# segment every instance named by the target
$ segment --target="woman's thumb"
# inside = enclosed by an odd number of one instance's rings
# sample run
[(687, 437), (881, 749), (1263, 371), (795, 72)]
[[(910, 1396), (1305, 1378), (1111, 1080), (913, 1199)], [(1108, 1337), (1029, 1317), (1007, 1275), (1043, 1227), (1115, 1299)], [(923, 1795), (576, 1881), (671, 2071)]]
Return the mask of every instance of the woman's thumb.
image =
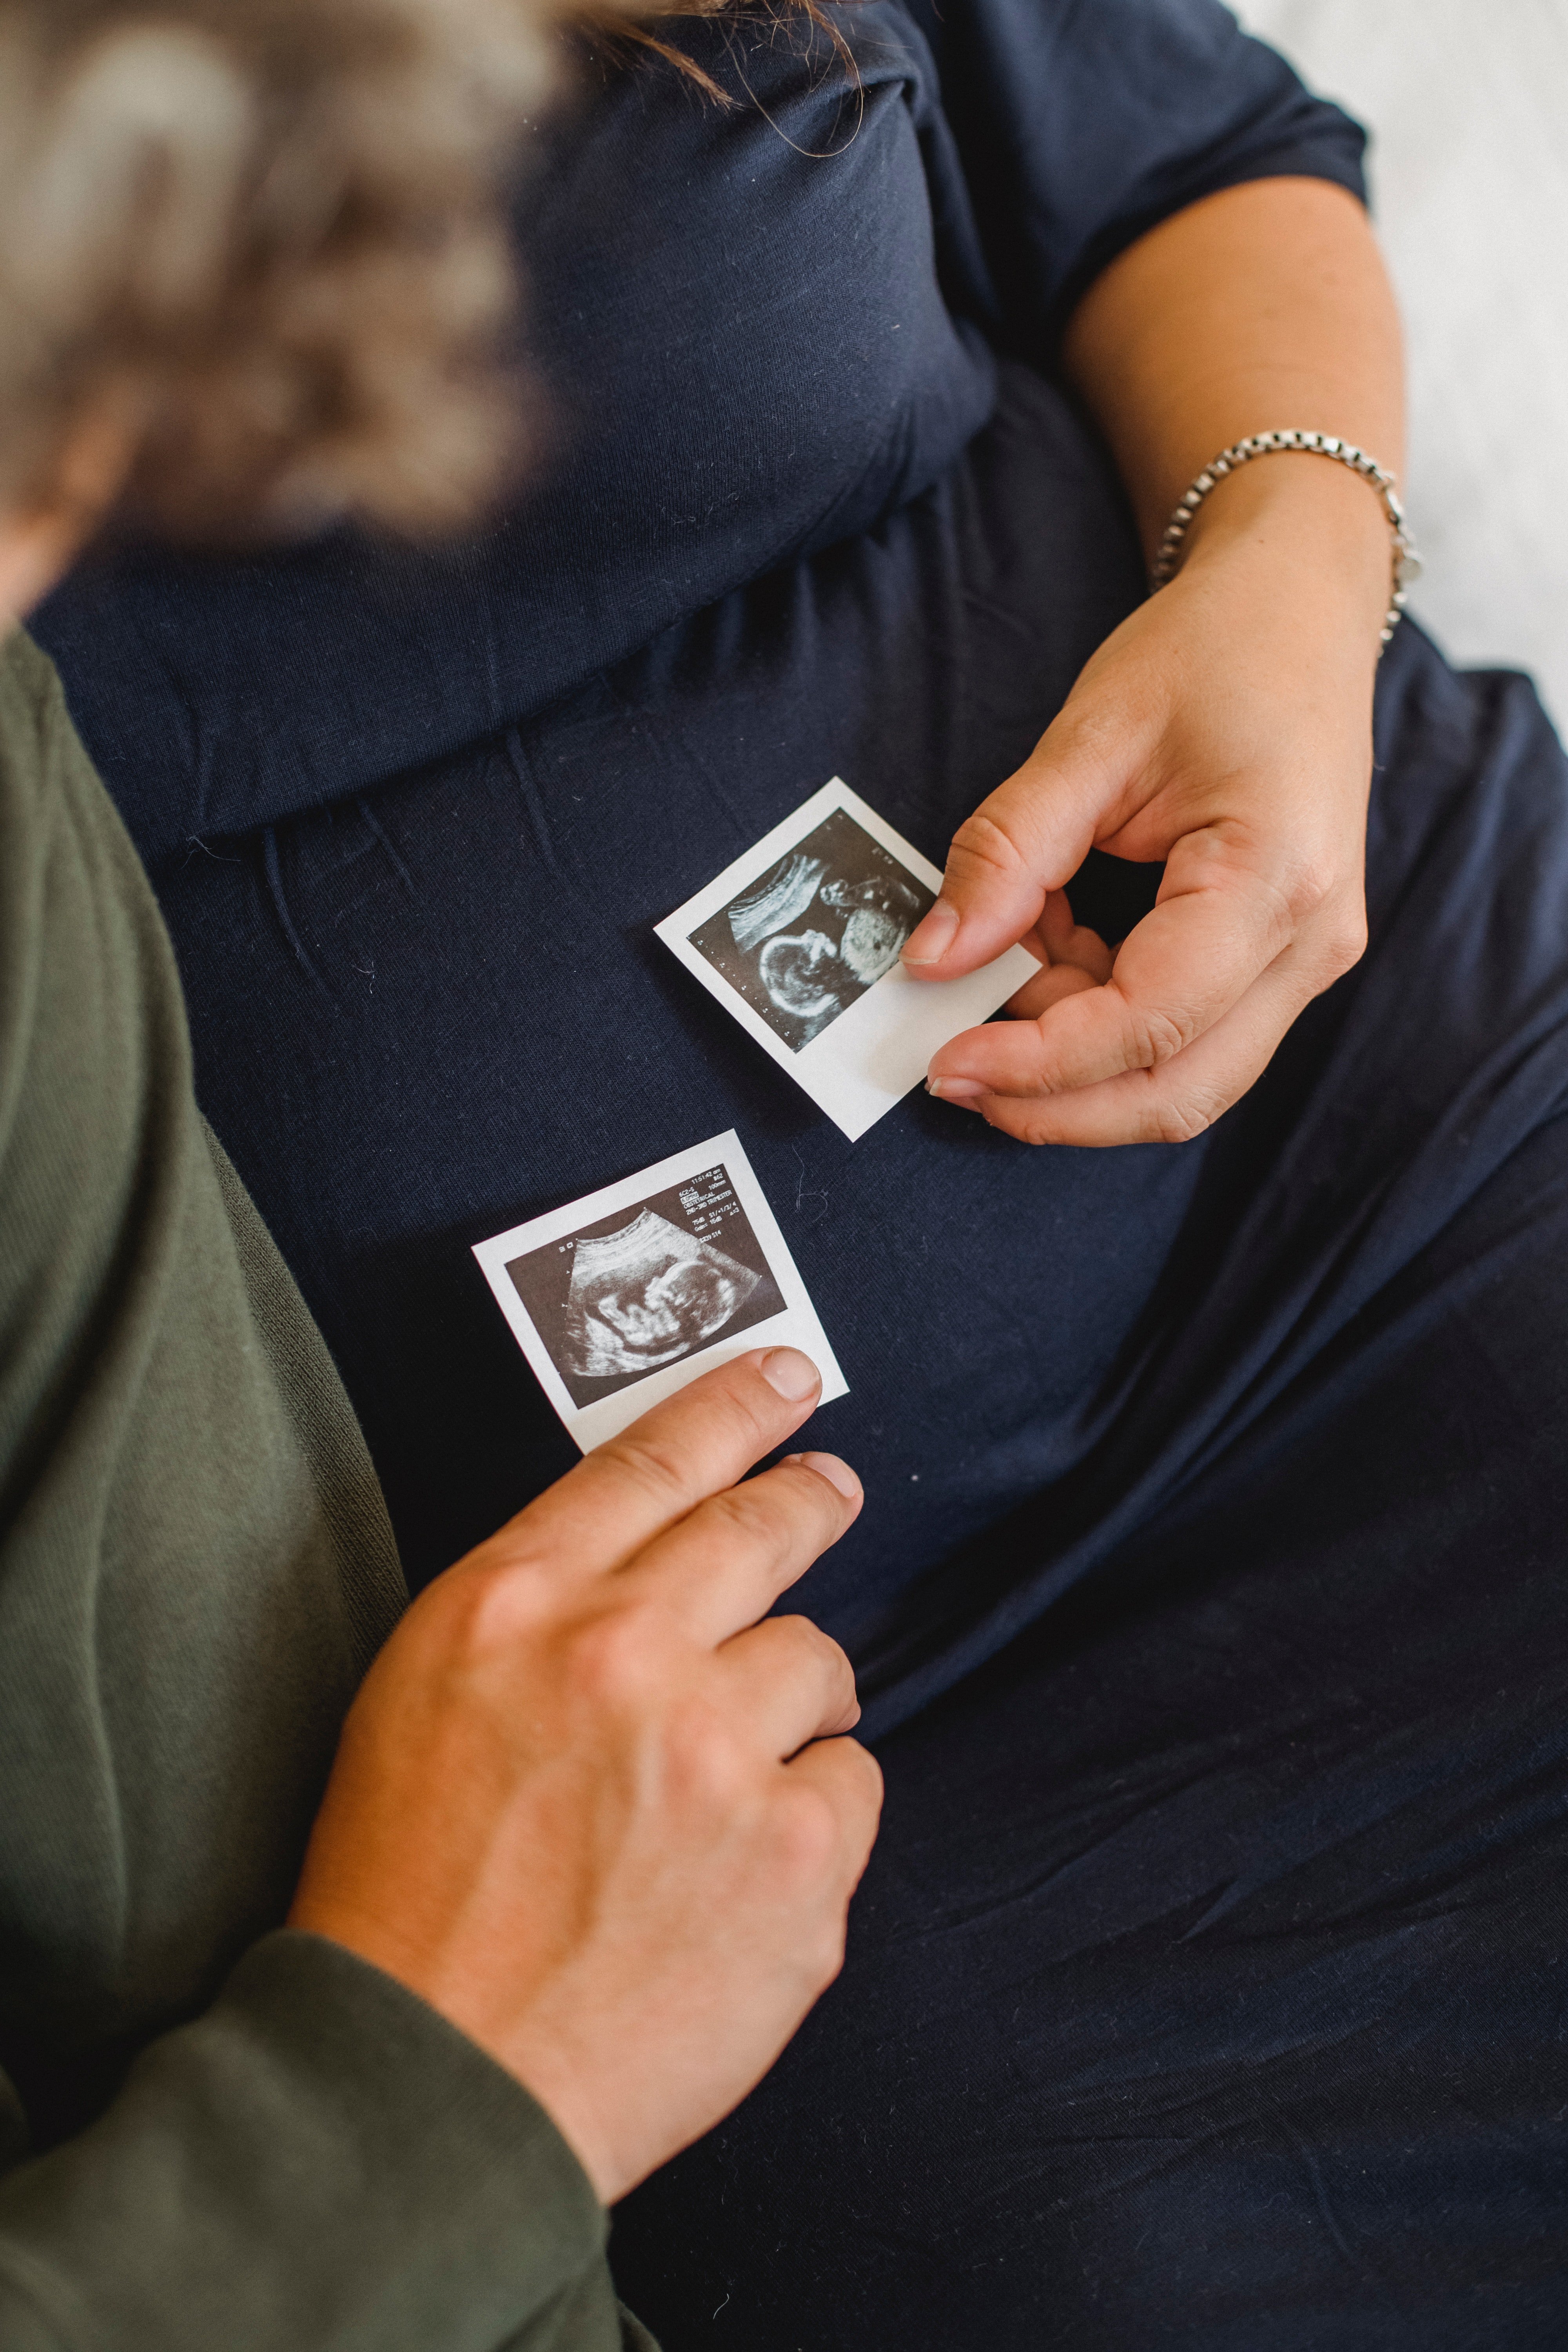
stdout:
[(904, 945), (901, 961), (913, 977), (938, 979), (960, 976), (994, 960), (1035, 928), (1049, 892), (1063, 887), (1082, 863), (1094, 837), (1093, 792), (1087, 775), (1044, 743), (1025, 765), (989, 796), (958, 831), (952, 842), (940, 897)]

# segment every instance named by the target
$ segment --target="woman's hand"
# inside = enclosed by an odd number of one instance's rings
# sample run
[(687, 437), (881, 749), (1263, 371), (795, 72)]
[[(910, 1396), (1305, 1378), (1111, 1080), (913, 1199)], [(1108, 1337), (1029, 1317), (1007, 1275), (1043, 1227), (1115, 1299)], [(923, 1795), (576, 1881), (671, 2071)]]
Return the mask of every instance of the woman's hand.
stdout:
[[(1356, 960), (1364, 940), (1363, 870), (1373, 674), (1393, 578), (1390, 532), (1380, 499), (1365, 482), (1326, 457), (1297, 454), (1263, 457), (1224, 479), (1197, 510), (1175, 581), (1131, 615), (1096, 655), (1037, 751), (958, 833), (940, 903), (905, 947), (907, 968), (938, 977), (963, 972), (1026, 938), (1047, 966), (1009, 1008), (1025, 1018), (966, 1033), (932, 1059), (931, 1087), (1022, 1139), (1086, 1145), (1183, 1139), (1200, 1133), (1255, 1081), (1300, 1009)], [(1402, 376), (1398, 318), (1363, 209), (1344, 189), (1316, 180), (1276, 177), (1223, 190), (1163, 222), (1111, 261), (1081, 299), (1064, 338), (1064, 364), (1111, 446), (1149, 551), (1186, 485), (1225, 447), (1257, 430), (1305, 425), (1360, 445), (1396, 473), (1402, 463)], [(1062, 889), (1091, 845), (1139, 861), (1169, 861), (1157, 905), (1114, 954), (1073, 924)]]
[[(930, 1088), (1025, 1141), (1095, 1145), (1186, 1139), (1202, 1132), (1256, 1080), (1301, 1008), (1355, 961), (1364, 945), (1363, 863), (1373, 677), (1392, 560), (1382, 505), (1363, 482), (1321, 457), (1266, 457), (1223, 485), (1175, 582), (1138, 609), (1095, 655), (1034, 754), (957, 833), (940, 899), (904, 949), (916, 976), (960, 975), (1023, 939), (1046, 966), (1006, 1008), (1015, 1016), (959, 1035), (931, 1060)], [(1136, 861), (1168, 861), (1156, 905), (1115, 952), (1073, 922), (1064, 888), (1091, 845)]]
[(409, 1986), (517, 2075), (552, 2115), (607, 2203), (725, 2115), (764, 2072), (841, 1964), (847, 1906), (874, 1838), (881, 1795), (878, 1766), (846, 1733), (858, 1717), (852, 1671), (841, 1649), (803, 1618), (764, 1613), (858, 1516), (859, 1483), (834, 1456), (807, 1453), (736, 1485), (815, 1408), (820, 1378), (798, 1351), (781, 1348), (739, 1360), (696, 1381), (586, 1460), (418, 1598), (374, 1664), (348, 1717), (289, 1922), (336, 1940)]

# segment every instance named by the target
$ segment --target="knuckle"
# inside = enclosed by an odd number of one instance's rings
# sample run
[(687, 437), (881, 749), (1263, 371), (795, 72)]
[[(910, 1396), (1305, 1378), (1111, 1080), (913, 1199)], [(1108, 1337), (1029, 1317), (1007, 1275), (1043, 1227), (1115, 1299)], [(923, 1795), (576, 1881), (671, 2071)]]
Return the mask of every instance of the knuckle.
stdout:
[(1331, 981), (1351, 970), (1364, 955), (1368, 942), (1368, 928), (1364, 908), (1348, 909), (1338, 918), (1325, 941), (1324, 953)]
[(843, 1770), (855, 1783), (856, 1801), (868, 1809), (869, 1823), (873, 1826), (880, 1811), (884, 1792), (884, 1777), (878, 1760), (861, 1742), (851, 1738), (842, 1738), (835, 1743), (843, 1759)]
[(776, 1630), (776, 1638), (795, 1653), (795, 1665), (815, 1672), (823, 1669), (853, 1681), (853, 1671), (840, 1644), (811, 1620), (798, 1613), (768, 1620)]
[(1039, 1148), (1058, 1140), (1057, 1125), (1059, 1114), (1055, 1105), (1048, 1102), (1039, 1106), (1017, 1110), (1010, 1118), (1005, 1130), (1016, 1140), (1031, 1147)]
[(841, 1709), (850, 1707), (857, 1698), (857, 1680), (851, 1661), (838, 1643), (804, 1617), (797, 1621), (805, 1630), (801, 1650), (802, 1671), (815, 1678), (822, 1689), (824, 1705)]
[(701, 1520), (721, 1542), (752, 1544), (777, 1534), (775, 1511), (770, 1511), (766, 1496), (759, 1496), (751, 1483), (739, 1487), (726, 1489), (708, 1499), (702, 1508)]
[(1000, 821), (983, 808), (967, 818), (952, 837), (950, 855), (961, 861), (973, 862), (1011, 880), (1026, 871), (1026, 854)]
[(595, 1449), (595, 1458), (602, 1469), (609, 1469), (647, 1495), (657, 1507), (666, 1509), (686, 1508), (691, 1500), (689, 1470), (679, 1449), (668, 1445), (653, 1432), (646, 1434), (627, 1433), (609, 1440)]
[(813, 1471), (780, 1465), (780, 1474), (748, 1481), (715, 1498), (710, 1507), (718, 1538), (746, 1552), (758, 1566), (771, 1570), (800, 1556), (803, 1547), (814, 1555), (833, 1541), (843, 1527), (846, 1508), (845, 1499), (826, 1477)]
[(773, 1850), (776, 1867), (785, 1887), (802, 1895), (817, 1889), (837, 1863), (841, 1840), (837, 1811), (827, 1794), (815, 1782), (788, 1782), (776, 1807), (773, 1824)]
[(1207, 1102), (1197, 1097), (1185, 1095), (1160, 1100), (1152, 1107), (1149, 1139), (1167, 1144), (1181, 1144), (1194, 1141), (1212, 1126), (1225, 1106)]
[(442, 1647), (460, 1668), (477, 1669), (514, 1648), (521, 1635), (535, 1624), (542, 1613), (547, 1575), (537, 1562), (497, 1559), (481, 1563), (474, 1561), (437, 1580), (419, 1598), (415, 1609), (432, 1622)]
[(815, 1990), (819, 1993), (837, 1979), (844, 1966), (847, 1944), (847, 1915), (846, 1911), (834, 1913), (830, 1918), (820, 1923), (803, 1958), (803, 1964)]
[(796, 1522), (806, 1513), (810, 1504), (799, 1488), (805, 1483), (750, 1481), (714, 1496), (705, 1509), (720, 1539), (752, 1551), (775, 1555), (786, 1549)]
[(1299, 922), (1318, 913), (1329, 901), (1340, 883), (1340, 875), (1328, 858), (1307, 856), (1295, 865), (1284, 885), (1284, 896), (1290, 913)]
[(1126, 1016), (1126, 1066), (1130, 1069), (1153, 1070), (1173, 1059), (1191, 1043), (1195, 1031), (1193, 1022), (1162, 1006), (1142, 1004), (1124, 999)]
[(714, 1377), (714, 1391), (707, 1408), (721, 1414), (732, 1438), (749, 1465), (776, 1442), (777, 1416), (789, 1414), (793, 1410), (757, 1372), (753, 1363), (743, 1358), (734, 1364), (723, 1366)]
[(825, 1663), (827, 1675), (835, 1698), (847, 1706), (858, 1700), (858, 1681), (852, 1662), (841, 1646), (828, 1636), (823, 1635), (819, 1637), (826, 1646)]
[(592, 1706), (616, 1713), (639, 1706), (666, 1680), (668, 1671), (667, 1632), (658, 1612), (649, 1605), (629, 1601), (573, 1627), (565, 1644), (564, 1670), (572, 1690)]
[(664, 1741), (666, 1773), (682, 1808), (710, 1819), (731, 1817), (748, 1802), (754, 1778), (754, 1767), (742, 1742), (714, 1709), (692, 1706), (673, 1711), (666, 1727)]

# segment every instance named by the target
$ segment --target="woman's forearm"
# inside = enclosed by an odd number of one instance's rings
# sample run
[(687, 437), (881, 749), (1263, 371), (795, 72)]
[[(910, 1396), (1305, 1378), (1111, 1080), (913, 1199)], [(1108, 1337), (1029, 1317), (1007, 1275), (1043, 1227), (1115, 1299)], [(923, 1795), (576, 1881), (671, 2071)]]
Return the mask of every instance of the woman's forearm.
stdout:
[[(1220, 449), (1248, 434), (1286, 425), (1321, 430), (1358, 444), (1397, 474), (1403, 465), (1403, 373), (1400, 327), (1386, 274), (1364, 211), (1348, 192), (1321, 180), (1277, 178), (1226, 190), (1166, 220), (1116, 259), (1089, 289), (1070, 323), (1063, 352), (1069, 374), (1104, 430), (1125, 479), (1149, 553), (1187, 485)], [(1387, 597), (1390, 533), (1379, 501), (1366, 482), (1322, 458), (1296, 456), (1258, 462), (1223, 482), (1200, 509), (1188, 535), (1184, 562), (1245, 536), (1256, 545), (1272, 541), (1282, 559), (1356, 584), (1370, 606)]]

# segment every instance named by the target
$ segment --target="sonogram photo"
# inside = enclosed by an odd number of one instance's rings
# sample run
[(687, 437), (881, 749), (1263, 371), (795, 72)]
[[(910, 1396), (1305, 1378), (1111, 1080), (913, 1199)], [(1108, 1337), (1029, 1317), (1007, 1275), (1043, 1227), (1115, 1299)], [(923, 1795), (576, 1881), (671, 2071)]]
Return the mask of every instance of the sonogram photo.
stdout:
[(837, 810), (728, 905), (689, 934), (690, 942), (793, 1051), (810, 1043), (896, 963), (904, 943), (935, 897), (844, 810)]
[(723, 1165), (719, 1163), (679, 1184), (508, 1263), (507, 1271), (575, 1405), (584, 1406), (712, 1343), (783, 1313), (785, 1303)]

